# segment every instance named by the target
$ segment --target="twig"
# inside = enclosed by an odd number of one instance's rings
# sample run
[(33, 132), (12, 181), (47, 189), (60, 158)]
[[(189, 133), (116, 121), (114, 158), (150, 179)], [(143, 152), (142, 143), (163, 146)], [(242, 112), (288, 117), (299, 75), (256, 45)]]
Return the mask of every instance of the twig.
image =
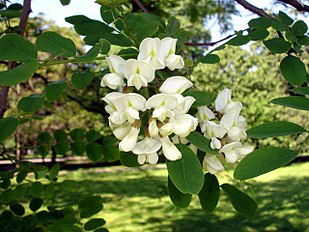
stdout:
[(210, 42), (200, 43), (195, 43), (189, 42), (185, 43), (185, 45), (190, 46), (213, 46), (230, 38), (236, 35), (234, 34), (230, 34), (232, 35), (229, 35), (224, 38), (217, 41)]
[(134, 2), (144, 13), (148, 13), (148, 11), (144, 6), (139, 0), (132, 0), (132, 2)]
[(295, 8), (299, 11), (302, 11), (309, 12), (309, 6), (301, 3), (299, 1), (295, 0), (278, 0), (276, 1), (281, 2), (289, 5), (294, 7)]
[(262, 17), (270, 18), (273, 19), (273, 17), (265, 12), (264, 10), (257, 7), (251, 4), (245, 0), (234, 0), (241, 5), (246, 9)]

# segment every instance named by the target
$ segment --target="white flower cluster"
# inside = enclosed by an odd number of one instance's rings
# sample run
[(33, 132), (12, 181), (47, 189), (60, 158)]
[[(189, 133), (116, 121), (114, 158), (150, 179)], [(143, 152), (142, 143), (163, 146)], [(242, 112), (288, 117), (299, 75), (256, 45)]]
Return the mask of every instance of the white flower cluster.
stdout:
[(213, 174), (214, 174), (218, 171), (223, 171), (224, 168), (221, 161), (234, 164), (245, 156), (253, 151), (253, 146), (245, 146), (240, 142), (247, 137), (245, 130), (246, 126), (245, 118), (240, 115), (242, 107), (242, 103), (232, 101), (231, 97), (232, 93), (230, 89), (223, 89), (218, 95), (215, 101), (215, 106), (216, 114), (210, 110), (207, 106), (199, 107), (197, 115), (199, 124), (202, 132), (204, 136), (211, 140), (210, 147), (213, 149), (219, 149), (219, 155), (206, 154), (203, 163), (203, 168)]
[[(143, 96), (137, 93), (127, 93), (113, 92), (106, 95), (103, 99), (107, 104), (105, 108), (109, 115), (109, 125), (114, 135), (120, 140), (119, 147), (121, 151), (128, 152), (132, 152), (138, 156), (138, 161), (141, 165), (146, 162), (153, 164), (157, 163), (158, 159), (158, 153), (161, 148), (164, 155), (167, 159), (173, 161), (181, 158), (181, 153), (171, 141), (169, 137), (173, 134), (183, 138), (187, 136), (191, 131), (195, 130), (198, 123), (196, 118), (187, 113), (195, 100), (192, 96), (185, 97), (181, 95), (184, 91), (192, 86), (192, 82), (182, 76), (173, 76), (166, 79), (159, 88), (159, 92), (151, 96), (147, 99)], [(105, 75), (102, 80), (101, 86), (107, 86), (113, 89), (120, 89), (126, 86), (134, 86), (138, 92), (142, 87), (147, 87), (149, 83), (153, 81), (155, 77), (155, 70), (167, 68), (171, 70), (179, 69), (184, 66), (184, 62), (181, 56), (175, 54), (177, 40), (169, 37), (161, 40), (158, 38), (146, 38), (141, 42), (137, 59), (131, 59), (127, 60), (115, 55), (109, 56), (107, 59), (109, 65), (110, 73)], [(145, 130), (141, 134), (141, 128)]]

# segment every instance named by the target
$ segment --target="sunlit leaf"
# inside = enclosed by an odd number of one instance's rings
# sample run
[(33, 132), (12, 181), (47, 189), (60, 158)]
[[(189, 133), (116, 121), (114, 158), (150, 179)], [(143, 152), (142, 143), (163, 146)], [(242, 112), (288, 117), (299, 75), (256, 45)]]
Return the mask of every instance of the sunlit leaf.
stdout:
[(309, 111), (309, 99), (305, 97), (299, 96), (291, 96), (287, 97), (277, 98), (270, 101), (274, 104), (291, 107), (292, 108), (300, 109), (301, 110), (305, 110)]
[(290, 83), (294, 85), (300, 85), (304, 83), (306, 79), (307, 75), (306, 68), (303, 62), (298, 58), (294, 56), (290, 55), (287, 55), (280, 63), (280, 70), (284, 78)]

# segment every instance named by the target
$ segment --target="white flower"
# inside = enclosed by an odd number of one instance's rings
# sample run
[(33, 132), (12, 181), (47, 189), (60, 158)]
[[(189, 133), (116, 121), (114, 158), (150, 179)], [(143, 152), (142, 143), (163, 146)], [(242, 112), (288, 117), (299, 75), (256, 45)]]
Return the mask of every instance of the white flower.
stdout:
[(193, 86), (193, 83), (185, 77), (181, 76), (173, 76), (168, 78), (163, 82), (163, 83), (159, 89), (161, 93), (170, 94), (180, 94), (184, 92), (187, 89)]
[[(223, 113), (225, 113), (231, 110), (235, 107), (235, 101), (234, 103), (231, 99), (232, 91), (229, 89), (226, 88), (224, 89), (218, 93), (217, 97), (215, 101), (215, 107), (216, 111)], [(238, 107), (237, 105), (236, 107)]]
[(177, 148), (170, 140), (168, 136), (160, 138), (160, 140), (162, 147), (162, 151), (167, 160), (174, 161), (180, 159), (182, 156), (181, 152), (177, 149)]
[(149, 135), (153, 138), (158, 136), (159, 130), (158, 128), (156, 119), (151, 119), (150, 123), (149, 121), (148, 132), (149, 130)]
[(223, 153), (225, 156), (226, 161), (229, 163), (234, 163), (253, 151), (253, 146), (245, 146), (243, 145), (239, 142), (233, 142), (223, 146), (220, 150), (220, 153)]
[(121, 140), (124, 139), (125, 136), (130, 132), (131, 128), (131, 124), (129, 123), (125, 123), (115, 128), (111, 128), (113, 133), (117, 139)]
[(214, 122), (210, 121), (204, 121), (204, 123), (202, 127), (202, 131), (205, 131), (204, 134), (206, 138), (211, 139), (211, 141), (210, 145), (212, 149), (220, 149), (221, 147), (221, 142), (216, 138), (223, 138), (223, 137), (226, 133), (226, 129), (219, 125)]
[(138, 142), (137, 143), (135, 147), (132, 151), (134, 154), (138, 155), (138, 160), (139, 164), (144, 164), (146, 161), (150, 163), (151, 164), (156, 164), (158, 160), (158, 156), (157, 153), (158, 151), (161, 147), (161, 143), (158, 141), (154, 139), (146, 137), (142, 140)]
[(220, 125), (226, 129), (227, 131), (229, 142), (232, 141), (237, 141), (241, 139), (245, 139), (247, 135), (246, 134), (245, 129), (246, 125), (245, 118), (241, 116), (239, 116), (239, 109), (235, 108), (235, 110), (227, 112), (228, 113), (224, 114), (220, 121)]
[(119, 144), (119, 149), (122, 151), (127, 152), (132, 151), (135, 147), (137, 143), (137, 138), (140, 131), (140, 128), (135, 127), (131, 127), (130, 131), (123, 139)]
[(110, 114), (117, 110), (113, 102), (114, 102), (115, 99), (120, 97), (124, 94), (116, 92), (111, 92), (113, 93), (109, 93), (103, 98), (101, 99), (106, 102), (108, 105), (105, 106), (105, 108), (106, 112)]
[(161, 40), (161, 44), (160, 51), (164, 59), (165, 65), (172, 71), (176, 69), (180, 69), (184, 67), (184, 62), (181, 56), (180, 55), (176, 55), (175, 56), (177, 39), (173, 39), (173, 38), (168, 37)]
[(197, 115), (198, 121), (199, 123), (203, 123), (203, 121), (208, 120), (206, 121), (211, 120), (215, 118), (215, 114), (206, 106), (200, 106), (202, 107), (198, 107), (198, 110)]
[(160, 52), (160, 46), (161, 42), (159, 38), (145, 38), (141, 43), (139, 49), (139, 53), (137, 59), (145, 61), (151, 64), (156, 70), (163, 69), (165, 68), (164, 59), (161, 53)]
[(174, 115), (179, 115), (186, 114), (189, 110), (196, 99), (194, 97), (190, 96), (183, 97), (183, 96), (179, 94), (175, 94), (171, 96), (173, 96), (177, 97), (178, 101), (178, 106), (172, 111), (176, 114)]
[(179, 115), (174, 118), (171, 118), (169, 121), (172, 125), (173, 130), (174, 134), (175, 134), (181, 137), (187, 137), (190, 133), (191, 132), (195, 130), (197, 125), (197, 119), (194, 117), (188, 114), (183, 114), (185, 115)]
[(107, 60), (109, 65), (109, 69), (111, 73), (105, 74), (101, 81), (101, 86), (103, 87), (107, 86), (112, 89), (116, 89), (122, 86), (123, 82), (124, 74), (123, 72), (125, 60), (119, 56), (113, 55), (110, 56), (105, 59)]
[(124, 68), (124, 74), (127, 80), (127, 85), (130, 86), (134, 86), (138, 90), (143, 86), (148, 86), (148, 82), (150, 82), (154, 79), (155, 75), (155, 69), (148, 63), (144, 61), (130, 59), (125, 62)]
[(165, 137), (173, 133), (173, 125), (170, 123), (166, 123), (164, 124), (160, 127), (159, 128), (159, 134), (163, 137)]
[(225, 170), (219, 159), (216, 156), (212, 155), (208, 155), (206, 154), (203, 161), (203, 169), (206, 170), (212, 174), (214, 174), (218, 172), (219, 171), (223, 171)]

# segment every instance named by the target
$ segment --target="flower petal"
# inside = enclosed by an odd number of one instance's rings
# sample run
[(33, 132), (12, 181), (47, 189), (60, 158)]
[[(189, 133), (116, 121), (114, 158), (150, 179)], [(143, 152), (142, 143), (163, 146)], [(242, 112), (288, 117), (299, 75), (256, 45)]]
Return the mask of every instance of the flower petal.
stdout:
[(121, 57), (116, 55), (112, 55), (106, 58), (106, 59), (109, 65), (110, 72), (115, 73), (121, 76), (125, 75), (124, 74), (124, 66), (125, 60)]
[(229, 89), (226, 88), (224, 89), (218, 93), (217, 97), (215, 101), (215, 107), (216, 111), (224, 113), (224, 109), (227, 104), (231, 102), (231, 97), (232, 91)]
[(212, 174), (214, 174), (218, 172), (219, 171), (223, 171), (225, 170), (219, 159), (215, 156), (211, 155), (205, 155), (203, 162), (203, 169), (206, 170)]
[(151, 64), (157, 70), (165, 68), (164, 59), (159, 50), (161, 42), (159, 38), (145, 38), (141, 43), (139, 49), (139, 54), (137, 58), (138, 60), (142, 60), (147, 62)]
[(116, 89), (122, 86), (123, 82), (123, 78), (119, 75), (115, 73), (109, 73), (105, 75), (104, 76), (101, 81), (101, 85), (102, 87), (106, 87), (106, 86), (112, 89)]
[(176, 48), (177, 39), (174, 39), (170, 37), (167, 37), (161, 40), (160, 52), (162, 55), (165, 60), (169, 55), (174, 54), (175, 54)]
[(187, 89), (193, 86), (193, 83), (185, 77), (181, 76), (173, 76), (168, 78), (163, 82), (163, 83), (159, 89), (161, 93), (169, 94), (173, 94), (177, 93), (180, 94), (184, 92)]
[(153, 153), (148, 155), (148, 160), (149, 164), (156, 164), (158, 162), (159, 158), (157, 154), (158, 153)]
[(164, 155), (168, 160), (173, 161), (180, 159), (182, 156), (181, 152), (177, 149), (177, 148), (170, 140), (168, 136), (165, 137), (161, 138), (160, 137), (160, 141), (162, 145), (162, 150)]
[(184, 61), (182, 57), (183, 56), (172, 54), (170, 55), (165, 59), (165, 63), (168, 68), (172, 71), (174, 71), (176, 69), (182, 69), (184, 66)]
[(127, 152), (132, 151), (135, 147), (137, 142), (137, 138), (140, 131), (140, 128), (132, 127), (130, 131), (119, 144), (119, 149), (122, 151)]

